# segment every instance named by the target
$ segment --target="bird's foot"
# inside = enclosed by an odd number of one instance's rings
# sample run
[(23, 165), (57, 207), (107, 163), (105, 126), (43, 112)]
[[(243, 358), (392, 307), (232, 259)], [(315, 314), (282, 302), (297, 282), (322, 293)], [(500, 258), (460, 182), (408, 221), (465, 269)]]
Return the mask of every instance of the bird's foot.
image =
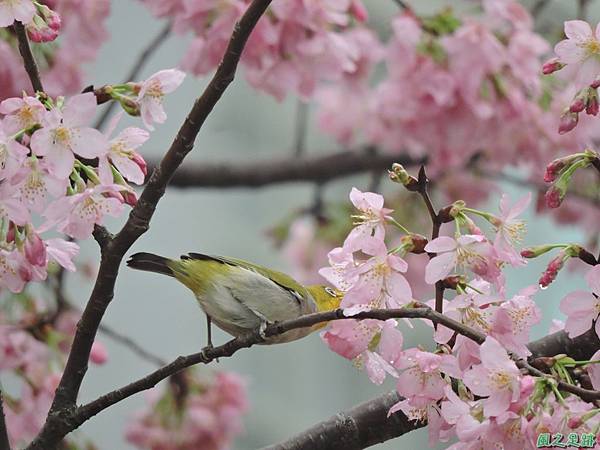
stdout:
[(267, 328), (275, 324), (276, 322), (267, 321), (265, 320), (266, 321), (261, 321), (258, 331), (259, 335), (263, 340), (264, 341), (268, 339), (268, 337), (265, 332)]
[(220, 358), (216, 358), (208, 356), (207, 352), (214, 350), (214, 346), (210, 343), (202, 349), (200, 353), (204, 361), (207, 363), (213, 360), (217, 362), (218, 363)]

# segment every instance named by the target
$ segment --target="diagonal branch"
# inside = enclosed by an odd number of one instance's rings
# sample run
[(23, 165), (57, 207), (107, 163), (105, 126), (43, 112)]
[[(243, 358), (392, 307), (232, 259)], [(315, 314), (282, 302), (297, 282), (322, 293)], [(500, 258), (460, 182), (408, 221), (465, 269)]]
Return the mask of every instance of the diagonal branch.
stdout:
[(10, 445), (8, 436), (8, 432), (5, 419), (3, 404), (3, 397), (1, 389), (0, 391), (0, 450), (10, 450)]
[(26, 31), (24, 26), (20, 21), (15, 21), (13, 27), (18, 39), (18, 47), (24, 63), (24, 67), (30, 79), (34, 92), (43, 92), (43, 87), (38, 68), (32, 53)]
[(388, 412), (392, 406), (402, 399), (397, 392), (392, 391), (356, 406), (346, 411), (341, 412), (301, 433), (278, 444), (266, 447), (261, 450), (359, 450), (397, 437), (426, 425), (426, 423), (408, 419), (400, 410), (388, 417)]
[[(146, 46), (139, 55), (127, 76), (125, 77), (124, 82), (134, 81), (137, 77), (151, 56), (160, 46), (164, 42), (171, 32), (171, 24), (169, 21)], [(98, 119), (93, 128), (101, 129), (116, 106), (116, 102), (111, 101)]]
[(259, 19), (272, 0), (253, 0), (241, 18), (236, 24), (224, 56), (212, 79), (202, 94), (196, 101), (160, 164), (153, 172), (136, 205), (132, 210), (127, 221), (119, 233), (107, 242), (102, 252), (100, 267), (93, 290), (79, 322), (71, 350), (44, 427), (27, 449), (52, 449), (65, 434), (75, 428), (65, 425), (64, 417), (72, 414), (81, 384), (86, 373), (90, 351), (103, 316), (114, 295), (114, 289), (120, 264), (125, 253), (142, 234), (148, 230), (149, 224), (157, 205), (174, 173), (192, 149), (196, 138), (204, 122), (233, 79), (243, 50), (249, 36)]

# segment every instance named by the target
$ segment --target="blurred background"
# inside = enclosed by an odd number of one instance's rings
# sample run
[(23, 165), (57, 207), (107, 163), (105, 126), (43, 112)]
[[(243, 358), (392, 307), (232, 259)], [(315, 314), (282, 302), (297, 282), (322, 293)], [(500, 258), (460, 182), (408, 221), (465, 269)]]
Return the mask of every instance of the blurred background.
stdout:
[[(315, 334), (298, 342), (270, 347), (253, 347), (201, 370), (223, 369), (238, 372), (246, 379), (251, 409), (245, 417), (245, 430), (234, 443), (235, 449), (251, 449), (278, 442), (338, 412), (393, 388), (393, 382), (376, 387), (348, 361), (331, 352)], [(191, 251), (238, 257), (285, 271), (291, 269), (279, 251), (265, 238), (266, 232), (295, 209), (311, 206), (315, 186), (298, 183), (273, 186), (260, 189), (169, 189), (162, 200), (148, 232), (136, 243), (130, 252), (147, 251), (169, 256), (176, 256)], [(204, 316), (189, 291), (168, 278), (129, 270), (124, 267), (119, 275), (115, 297), (105, 318), (106, 324), (133, 339), (155, 354), (167, 360), (197, 351), (204, 345), (206, 334)], [(218, 162), (244, 163), (292, 153), (298, 101), (291, 97), (280, 103), (248, 86), (240, 75), (218, 104), (199, 135), (195, 148), (186, 161), (197, 163)], [(89, 82), (98, 86), (123, 79), (139, 53), (163, 25), (136, 1), (114, 1), (108, 25), (111, 35), (89, 73)], [(100, 336), (109, 349), (110, 359), (104, 366), (91, 365), (80, 396), (81, 403), (147, 374), (154, 367), (108, 337)], [(159, 158), (168, 147), (191, 105), (209, 80), (188, 76), (182, 87), (166, 99), (167, 123), (158, 127), (141, 151), (150, 159)], [(124, 440), (122, 432), (127, 418), (144, 403), (142, 393), (120, 403), (87, 422), (80, 430), (102, 449), (133, 449)], [(565, 272), (559, 275), (562, 281), (539, 293), (536, 298), (545, 315), (533, 338), (546, 334), (552, 318), (559, 318), (558, 303), (567, 292), (584, 285), (581, 274)], [(558, 227), (549, 220), (535, 216), (528, 211), (529, 231), (524, 244), (532, 245), (555, 241), (583, 241), (583, 234), (575, 227)], [(177, 66), (187, 44), (184, 38), (172, 35), (150, 59), (139, 79), (143, 79), (158, 70)], [(560, 31), (562, 20), (575, 15), (577, 0), (551, 1), (540, 17), (540, 26)], [(337, 201), (346, 199), (352, 185), (367, 191), (370, 175), (343, 178), (325, 186), (324, 198)], [(509, 295), (538, 279), (548, 259), (541, 258), (510, 274)], [(335, 142), (317, 131), (309, 104), (306, 138), (307, 153), (342, 150)], [(389, 19), (398, 9), (392, 0), (378, 0), (369, 3), (370, 21), (383, 33), (388, 32)], [(404, 448), (422, 448), (427, 445), (426, 433), (421, 430), (381, 445), (381, 449)], [(68, 293), (75, 303), (84, 306), (91, 289), (89, 282), (76, 275), (68, 278)], [(468, 8), (475, 2), (420, 0), (409, 2), (418, 12), (432, 11), (449, 4), (456, 8)], [(418, 325), (414, 331), (405, 333), (407, 347), (427, 342), (427, 328)], [(98, 247), (94, 241), (83, 242), (80, 260), (98, 261)], [(524, 194), (525, 189), (506, 184), (504, 188), (514, 200)], [(600, 7), (592, 4), (587, 17), (593, 24), (600, 16)], [(217, 345), (230, 337), (216, 329), (213, 339)], [(381, 190), (387, 192), (398, 188), (382, 178)], [(488, 208), (496, 211), (498, 198), (491, 198)], [(109, 230), (117, 230), (121, 223), (108, 221)]]

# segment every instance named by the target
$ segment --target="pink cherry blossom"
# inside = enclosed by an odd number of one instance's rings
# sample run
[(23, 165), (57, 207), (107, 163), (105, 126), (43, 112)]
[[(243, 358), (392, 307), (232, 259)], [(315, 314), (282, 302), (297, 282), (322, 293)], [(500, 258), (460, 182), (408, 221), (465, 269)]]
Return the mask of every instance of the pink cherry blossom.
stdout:
[(485, 433), (490, 426), (490, 419), (479, 416), (478, 411), (481, 407), (481, 401), (466, 401), (459, 398), (450, 386), (445, 386), (444, 390), (447, 400), (442, 401), (441, 406), (441, 413), (443, 418), (449, 423), (456, 426), (456, 435), (461, 442), (467, 442), (476, 440)]
[(511, 208), (508, 204), (508, 197), (503, 193), (500, 203), (500, 217), (493, 217), (492, 222), (496, 228), (497, 235), (494, 242), (494, 246), (500, 258), (513, 266), (520, 266), (526, 263), (519, 253), (514, 247), (514, 245), (520, 243), (525, 230), (525, 221), (516, 218), (529, 206), (531, 198), (531, 193), (529, 193), (514, 204)]
[(44, 214), (47, 219), (43, 229), (53, 227), (68, 235), (78, 239), (87, 239), (91, 234), (95, 224), (102, 224), (106, 215), (118, 217), (123, 209), (123, 203), (119, 199), (105, 195), (115, 194), (120, 195), (119, 191), (124, 190), (123, 186), (115, 185), (100, 185), (88, 188), (83, 192), (67, 197), (60, 198), (49, 205)]
[(375, 238), (367, 238), (361, 247), (364, 253), (373, 256), (365, 261), (357, 262), (348, 275), (352, 279), (358, 277), (352, 288), (346, 291), (340, 306), (346, 309), (348, 314), (355, 313), (365, 309), (386, 307), (391, 308), (398, 308), (412, 301), (412, 290), (403, 274), (407, 269), (407, 263), (397, 255), (388, 253), (386, 246), (383, 242)]
[(154, 129), (151, 123), (164, 123), (167, 117), (162, 104), (165, 95), (174, 91), (183, 81), (185, 77), (185, 73), (176, 69), (170, 69), (166, 70), (162, 70), (152, 75), (140, 84), (140, 89), (137, 100), (139, 102), (141, 110), (141, 116), (145, 126), (150, 130)]
[(52, 175), (45, 158), (40, 159), (33, 155), (24, 161), (20, 169), (15, 175), (11, 181), (13, 183), (17, 198), (21, 205), (35, 212), (42, 212), (50, 201), (50, 197), (60, 197), (65, 195), (69, 181), (67, 178), (59, 179)]
[(0, 0), (0, 27), (7, 27), (13, 24), (15, 20), (25, 24), (30, 22), (35, 14), (36, 9), (31, 0)]
[(7, 133), (16, 133), (21, 130), (28, 129), (37, 124), (41, 123), (46, 111), (44, 106), (36, 97), (25, 96), (21, 98), (16, 97), (3, 100), (0, 104), (0, 113), (5, 115), (3, 122), (4, 128)]
[(567, 39), (560, 42), (555, 46), (555, 52), (561, 62), (576, 67), (576, 80), (578, 87), (583, 87), (591, 83), (600, 73), (600, 28), (596, 28), (594, 33), (587, 22), (580, 20), (565, 21), (564, 30)]
[(444, 391), (449, 382), (441, 376), (445, 374), (455, 377), (460, 378), (461, 374), (456, 358), (451, 355), (430, 353), (413, 348), (405, 351), (394, 365), (398, 370), (402, 371), (398, 379), (396, 388), (398, 393), (409, 400), (410, 405), (417, 407), (423, 407), (432, 402), (442, 399), (445, 395)]
[(445, 278), (453, 272), (458, 265), (469, 269), (479, 275), (487, 279), (497, 279), (500, 274), (498, 268), (494, 259), (490, 258), (493, 252), (491, 246), (482, 235), (462, 235), (455, 239), (444, 236), (439, 237), (429, 242), (425, 248), (427, 252), (437, 253), (437, 256), (431, 259), (426, 268), (425, 279), (427, 283), (432, 284)]
[[(593, 388), (596, 390), (600, 389), (600, 363), (592, 363), (586, 366)], [(590, 361), (600, 361), (600, 350), (599, 350), (591, 356)]]
[(345, 240), (344, 247), (352, 251), (358, 249), (363, 239), (373, 237), (379, 240), (383, 239), (385, 235), (385, 223), (393, 209), (384, 208), (384, 199), (382, 195), (369, 192), (364, 193), (353, 186), (350, 195), (350, 199), (353, 205), (358, 209), (360, 213), (353, 215), (354, 222), (357, 226), (353, 229)]
[(55, 108), (48, 112), (44, 119), (44, 127), (36, 131), (31, 138), (31, 149), (38, 156), (43, 156), (48, 164), (50, 173), (59, 178), (67, 178), (71, 172), (75, 158), (74, 153), (85, 158), (94, 158), (106, 151), (108, 143), (104, 135), (97, 130), (87, 126), (96, 111), (96, 99), (93, 93), (87, 93), (72, 97), (66, 101), (62, 110)]
[[(571, 293), (564, 297), (560, 304), (560, 311), (567, 315), (566, 323), (564, 328), (570, 337), (575, 337), (580, 335), (591, 329), (593, 321), (597, 319), (600, 309), (600, 301), (597, 297), (600, 293), (600, 266), (595, 266), (586, 274), (586, 280), (593, 293), (579, 290)], [(595, 330), (600, 337), (600, 321), (596, 321)]]
[[(110, 139), (108, 149), (106, 153), (100, 156), (98, 169), (100, 179), (103, 184), (109, 184), (113, 183), (113, 175), (110, 166), (111, 163), (127, 181), (137, 184), (143, 184), (147, 172), (146, 163), (136, 149), (140, 147), (149, 137), (149, 133), (145, 130), (134, 127), (127, 127), (120, 132), (116, 137)], [(106, 135), (110, 136), (114, 130), (122, 114), (118, 114), (107, 128)]]
[(11, 177), (16, 173), (30, 151), (24, 146), (5, 133), (4, 129), (5, 122), (0, 123), (0, 181)]
[(491, 417), (498, 416), (508, 410), (510, 403), (516, 401), (520, 394), (520, 372), (503, 347), (492, 337), (487, 337), (486, 341), (482, 344), (480, 354), (481, 364), (474, 367), (464, 373), (463, 379), (467, 387), (476, 395), (487, 397), (483, 403), (485, 417)]

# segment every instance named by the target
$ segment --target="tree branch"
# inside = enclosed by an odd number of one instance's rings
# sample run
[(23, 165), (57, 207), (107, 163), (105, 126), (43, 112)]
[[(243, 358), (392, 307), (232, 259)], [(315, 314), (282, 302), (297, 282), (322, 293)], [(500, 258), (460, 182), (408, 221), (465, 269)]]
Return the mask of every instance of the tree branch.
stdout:
[(3, 397), (1, 389), (0, 391), (0, 450), (10, 450), (10, 445), (8, 436), (8, 432), (5, 419), (3, 404)]
[[(171, 22), (168, 22), (146, 46), (139, 55), (127, 76), (125, 77), (124, 82), (134, 81), (141, 71), (152, 54), (156, 51), (169, 35), (171, 30)], [(111, 101), (98, 119), (94, 127), (97, 129), (101, 129), (116, 105), (116, 102)]]
[[(333, 320), (348, 319), (369, 319), (386, 320), (390, 318), (417, 318), (429, 320), (436, 324), (441, 324), (465, 336), (479, 344), (485, 342), (485, 335), (419, 303), (415, 308), (370, 310), (346, 317), (341, 309), (325, 312), (309, 314), (292, 320), (268, 325), (262, 334), (258, 331), (233, 339), (218, 347), (206, 347), (200, 352), (180, 357), (144, 377), (100, 397), (84, 405), (71, 408), (49, 416), (48, 421), (51, 425), (55, 439), (60, 439), (97, 414), (117, 403), (137, 393), (151, 388), (164, 379), (186, 368), (199, 363), (207, 364), (215, 359), (228, 357), (240, 350), (264, 342), (264, 338), (282, 334), (290, 330), (308, 327)], [(576, 394), (588, 400), (600, 398), (600, 392), (585, 389), (559, 381), (557, 385), (559, 389)], [(536, 376), (551, 377), (530, 366), (527, 361), (517, 360), (516, 363)], [(399, 418), (400, 422), (408, 420)]]
[(277, 183), (306, 182), (323, 182), (371, 170), (384, 170), (390, 167), (393, 163), (398, 162), (406, 166), (411, 166), (423, 163), (425, 159), (414, 159), (405, 155), (383, 154), (376, 153), (369, 149), (354, 151), (344, 151), (322, 156), (285, 157), (277, 159), (271, 158), (263, 161), (250, 163), (188, 164), (179, 168), (168, 187), (189, 188), (199, 187), (212, 188), (237, 188), (241, 187), (254, 188), (262, 187)]
[[(403, 413), (397, 412), (388, 418), (387, 414), (391, 405), (402, 399), (397, 392), (393, 391), (356, 407), (346, 412), (342, 412), (281, 443), (268, 447), (262, 450), (306, 450), (336, 448), (361, 449), (385, 440), (392, 439), (428, 425), (424, 422), (410, 421)], [(531, 359), (544, 356), (554, 356), (562, 353), (567, 354), (577, 360), (588, 360), (600, 347), (600, 341), (597, 336), (594, 328), (582, 335), (571, 340), (563, 330), (532, 342), (528, 346), (532, 354)], [(356, 421), (357, 415), (356, 410), (363, 411), (357, 424), (358, 433), (354, 433), (355, 439), (344, 441), (345, 447), (329, 447), (341, 439), (340, 434), (345, 432), (346, 428), (343, 420), (338, 421), (334, 419), (349, 417)], [(379, 441), (373, 441), (362, 438), (373, 426), (377, 427), (377, 434), (386, 438)]]
[(75, 405), (79, 390), (87, 369), (89, 356), (94, 339), (103, 316), (114, 295), (114, 288), (120, 264), (125, 253), (148, 228), (157, 205), (174, 173), (192, 149), (196, 138), (204, 122), (228, 86), (233, 81), (239, 60), (248, 38), (257, 22), (272, 0), (253, 0), (241, 18), (236, 24), (224, 56), (213, 77), (202, 94), (196, 101), (159, 166), (154, 170), (150, 179), (122, 229), (104, 248), (96, 281), (89, 300), (80, 319), (68, 359), (45, 424), (41, 431), (28, 448), (39, 450), (53, 448), (65, 434), (74, 429), (68, 418), (76, 410)]
[(410, 420), (400, 411), (388, 416), (388, 412), (393, 405), (402, 400), (397, 392), (392, 391), (354, 407), (347, 411), (341, 412), (301, 433), (278, 444), (263, 448), (263, 450), (359, 450), (397, 437), (426, 425), (426, 423)]
[(26, 31), (24, 26), (21, 22), (15, 21), (13, 27), (18, 40), (18, 47), (24, 63), (24, 67), (30, 79), (34, 92), (42, 92), (44, 91), (38, 68), (32, 53)]

